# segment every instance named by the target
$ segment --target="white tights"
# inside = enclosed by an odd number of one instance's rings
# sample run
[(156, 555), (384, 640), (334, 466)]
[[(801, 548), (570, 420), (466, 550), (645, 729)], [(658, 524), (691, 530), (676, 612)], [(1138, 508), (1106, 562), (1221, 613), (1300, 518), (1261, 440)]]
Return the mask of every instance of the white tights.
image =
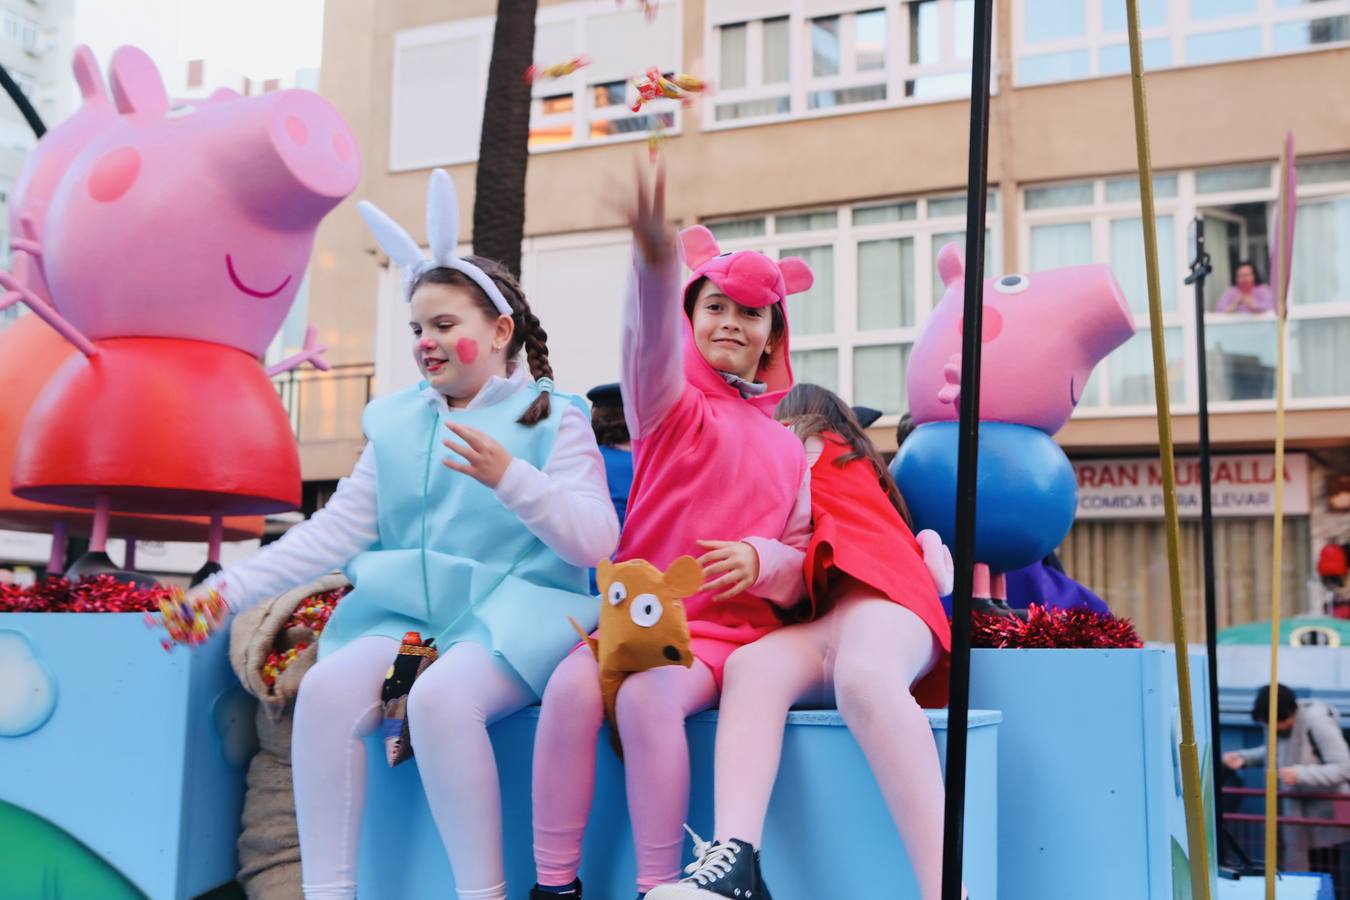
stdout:
[[(486, 727), (535, 701), (533, 693), (504, 661), (479, 644), (466, 642), (451, 645), (416, 681), (407, 701), (410, 733), (426, 795), (454, 873), (459, 900), (505, 900), (500, 797), (497, 767)], [(292, 748), (294, 786), (301, 851), (303, 891), (306, 900), (352, 900), (356, 895), (357, 844), (364, 807), (366, 779), (365, 737), (375, 731), (382, 719), (380, 694), (383, 681), (399, 645), (394, 639), (373, 636), (357, 639), (315, 665), (302, 682), (296, 706)]]

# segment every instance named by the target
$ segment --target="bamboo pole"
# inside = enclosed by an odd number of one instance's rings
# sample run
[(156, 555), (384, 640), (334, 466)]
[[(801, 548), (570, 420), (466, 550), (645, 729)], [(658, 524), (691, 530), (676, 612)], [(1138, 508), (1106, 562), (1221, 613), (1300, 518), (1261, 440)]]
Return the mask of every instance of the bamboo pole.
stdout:
[(1207, 838), (1193, 716), (1188, 648), (1181, 588), (1179, 524), (1166, 357), (1162, 319), (1152, 173), (1137, 0), (1126, 0), (1127, 6), (1133, 102), (1153, 359), (1153, 368), (1163, 484), (1170, 594), (1182, 737), (1179, 749), (1188, 840), (1192, 898), (1209, 900), (1210, 892)]
[(1285, 345), (1289, 275), (1292, 261), (1292, 243), (1294, 211), (1293, 137), (1291, 132), (1286, 137), (1280, 160), (1280, 187), (1274, 262), (1278, 274), (1276, 283), (1277, 341), (1274, 489), (1274, 522), (1271, 601), (1270, 687), (1267, 715), (1267, 749), (1265, 779), (1265, 900), (1275, 900), (1275, 888), (1277, 849), (1277, 806), (1278, 752), (1277, 711), (1278, 659), (1280, 643), (1284, 490), (1285, 412)]

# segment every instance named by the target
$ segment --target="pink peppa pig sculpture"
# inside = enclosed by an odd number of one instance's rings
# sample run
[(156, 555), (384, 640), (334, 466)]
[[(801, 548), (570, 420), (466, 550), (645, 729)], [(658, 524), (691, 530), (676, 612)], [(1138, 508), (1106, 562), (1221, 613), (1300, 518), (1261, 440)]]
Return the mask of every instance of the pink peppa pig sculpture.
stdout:
[[(977, 610), (1007, 612), (1002, 574), (1038, 562), (1064, 540), (1076, 511), (1076, 484), (1070, 462), (1051, 436), (1068, 421), (1096, 364), (1134, 334), (1132, 315), (1116, 279), (1106, 265), (1086, 265), (986, 279), (984, 283), (976, 531), (976, 572)], [(959, 247), (948, 243), (938, 254), (938, 271), (947, 290), (915, 344), (907, 371), (908, 400), (917, 428), (903, 444), (891, 467), (918, 527), (934, 529), (949, 546), (954, 542), (964, 266)]]
[(357, 186), (361, 164), (351, 131), (330, 104), (309, 91), (289, 90), (248, 98), (220, 90), (204, 102), (171, 105), (153, 62), (139, 49), (122, 47), (110, 65), (111, 98), (84, 48), (77, 55), (76, 69), (84, 98), (81, 128), (52, 131), (63, 142), (35, 167), (14, 249), (27, 255), (34, 274), (22, 278), (0, 272), (6, 292), (0, 305), (23, 301), (81, 351), (66, 360), (37, 397), (23, 426), (12, 467), (13, 492), (24, 499), (95, 509), (91, 552), (102, 552), (111, 508), (134, 513), (209, 514), (218, 533), (221, 517), (291, 510), (300, 500), (300, 470), (290, 423), (268, 376), (307, 362), (326, 369), (311, 329), (304, 352), (265, 372), (257, 361), (279, 329), (301, 284), (320, 219)]

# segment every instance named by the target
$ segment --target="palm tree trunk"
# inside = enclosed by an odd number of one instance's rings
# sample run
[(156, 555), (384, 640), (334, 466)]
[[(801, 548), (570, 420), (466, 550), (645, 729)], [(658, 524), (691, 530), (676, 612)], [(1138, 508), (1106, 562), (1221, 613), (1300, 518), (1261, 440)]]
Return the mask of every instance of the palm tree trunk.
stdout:
[(524, 219), (531, 90), (522, 77), (533, 60), (537, 0), (499, 0), (485, 101), (476, 178), (472, 241), (475, 254), (502, 262), (519, 278)]

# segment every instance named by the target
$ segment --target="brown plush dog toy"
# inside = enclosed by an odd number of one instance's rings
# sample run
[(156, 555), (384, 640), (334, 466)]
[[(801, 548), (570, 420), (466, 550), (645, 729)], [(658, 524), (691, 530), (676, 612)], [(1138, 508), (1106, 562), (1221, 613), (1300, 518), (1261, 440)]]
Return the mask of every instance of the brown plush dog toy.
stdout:
[(615, 703), (620, 686), (628, 675), (661, 666), (676, 665), (691, 666), (693, 661), (686, 615), (682, 599), (697, 592), (704, 579), (703, 567), (691, 556), (680, 556), (664, 573), (644, 560), (630, 560), (616, 564), (604, 559), (597, 567), (597, 583), (601, 596), (601, 607), (596, 637), (588, 636), (572, 618), (572, 624), (591, 648), (599, 665), (599, 675), (606, 719), (610, 725), (612, 745), (622, 757), (622, 750), (615, 718)]

